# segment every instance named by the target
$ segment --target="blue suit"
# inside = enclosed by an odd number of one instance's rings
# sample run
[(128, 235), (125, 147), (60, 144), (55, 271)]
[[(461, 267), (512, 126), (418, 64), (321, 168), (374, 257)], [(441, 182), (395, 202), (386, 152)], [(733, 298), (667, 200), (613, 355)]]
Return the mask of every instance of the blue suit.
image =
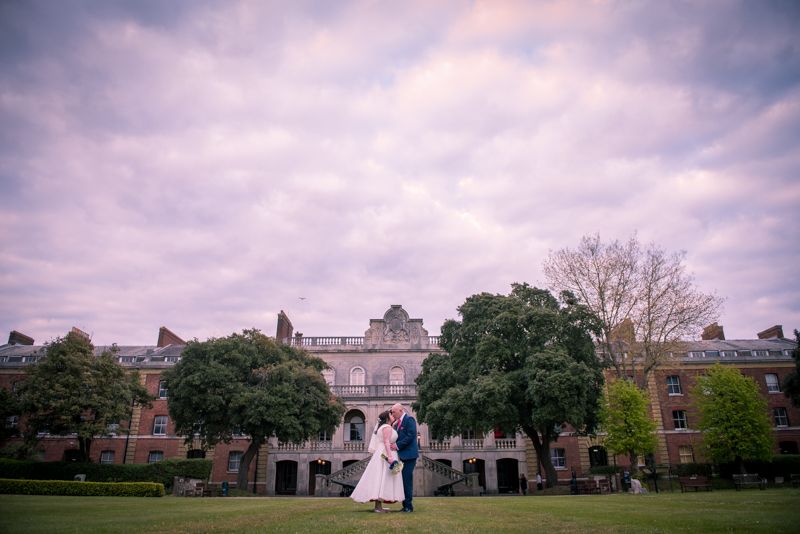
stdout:
[(413, 511), (413, 473), (417, 459), (419, 455), (417, 437), (417, 425), (415, 419), (408, 414), (405, 414), (400, 421), (397, 428), (398, 437), (396, 442), (398, 457), (402, 460), (404, 464), (402, 472), (405, 499), (403, 502), (403, 508)]

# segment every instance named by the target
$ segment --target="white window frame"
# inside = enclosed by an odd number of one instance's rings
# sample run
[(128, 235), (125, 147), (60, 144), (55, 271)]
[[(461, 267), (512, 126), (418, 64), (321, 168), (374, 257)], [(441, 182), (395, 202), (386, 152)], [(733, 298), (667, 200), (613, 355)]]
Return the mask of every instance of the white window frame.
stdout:
[(351, 368), (350, 372), (349, 381), (350, 381), (349, 385), (354, 386), (365, 386), (365, 378), (366, 374), (364, 369), (359, 366)]
[(765, 381), (768, 393), (781, 393), (780, 381), (778, 375), (773, 373), (765, 373)]
[(168, 390), (166, 386), (166, 381), (164, 380), (160, 380), (158, 386), (158, 398), (161, 399), (166, 399), (168, 396)]
[(100, 458), (100, 464), (115, 464), (115, 450), (102, 450)]
[(160, 415), (154, 417), (153, 424), (153, 436), (164, 436), (167, 434), (168, 416)]
[(785, 407), (774, 407), (773, 410), (773, 415), (776, 428), (777, 427), (781, 427), (781, 428), (789, 426), (788, 412)]
[[(676, 375), (667, 376), (666, 380), (668, 388), (668, 396), (682, 396), (682, 389), (680, 380), (680, 376)], [(674, 379), (674, 381), (671, 380)]]
[(672, 413), (673, 425), (675, 430), (684, 430), (688, 429), (688, 418), (686, 410), (679, 409), (677, 410), (673, 410)]
[(148, 454), (148, 464), (153, 463), (164, 460), (164, 452), (160, 450), (151, 450)]
[(241, 462), (243, 455), (243, 451), (230, 451), (228, 456), (228, 460), (227, 471), (231, 473), (238, 473), (240, 468)]
[(557, 470), (566, 470), (566, 456), (564, 448), (550, 448), (552, 466)]
[(402, 367), (398, 366), (393, 366), (389, 372), (389, 385), (405, 385), (405, 371)]

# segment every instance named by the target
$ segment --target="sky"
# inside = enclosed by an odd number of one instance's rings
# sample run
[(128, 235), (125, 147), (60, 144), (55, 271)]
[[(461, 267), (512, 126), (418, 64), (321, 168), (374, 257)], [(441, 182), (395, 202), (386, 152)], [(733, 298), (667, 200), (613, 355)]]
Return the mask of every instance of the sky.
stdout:
[(685, 265), (699, 290), (725, 298), (719, 317), (728, 339), (747, 339), (777, 323), (789, 338), (800, 321), (800, 3), (792, 1), (340, 1), (73, 1), (1, 0), (0, 19), (0, 337), (15, 329), (43, 344), (77, 327), (91, 334), (95, 344), (154, 345), (161, 325), (187, 340), (224, 336), (253, 326), (273, 336), (280, 309), (305, 336), (359, 336), (393, 304), (400, 304), (434, 336), (468, 296), (479, 292), (508, 293), (513, 281), (546, 287), (541, 265), (551, 251), (576, 247), (584, 235), (599, 234), (603, 241), (637, 239), (686, 254)]

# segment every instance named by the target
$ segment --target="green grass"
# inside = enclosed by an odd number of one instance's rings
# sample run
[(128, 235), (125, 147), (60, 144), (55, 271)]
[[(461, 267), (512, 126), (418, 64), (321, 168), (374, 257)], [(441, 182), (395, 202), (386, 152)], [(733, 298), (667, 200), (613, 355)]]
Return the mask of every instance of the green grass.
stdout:
[(800, 527), (800, 489), (771, 489), (764, 491), (755, 490), (637, 495), (492, 497), (415, 498), (416, 513), (374, 514), (370, 505), (361, 505), (345, 498), (146, 498), (15, 496), (0, 495), (0, 533), (127, 532), (169, 533), (208, 532), (350, 533), (355, 532), (405, 533), (566, 532), (632, 533), (765, 532), (772, 534), (797, 532)]

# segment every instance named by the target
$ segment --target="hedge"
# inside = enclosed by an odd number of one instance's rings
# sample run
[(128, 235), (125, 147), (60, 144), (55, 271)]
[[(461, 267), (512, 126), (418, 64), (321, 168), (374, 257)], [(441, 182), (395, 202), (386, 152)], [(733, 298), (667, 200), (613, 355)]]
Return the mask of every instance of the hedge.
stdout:
[(141, 482), (108, 483), (94, 482), (86, 482), (55, 480), (36, 480), (0, 479), (0, 494), (37, 495), (84, 496), (120, 496), (143, 497), (162, 497), (165, 493), (164, 485), (159, 483)]
[(212, 467), (212, 460), (202, 459), (167, 460), (150, 464), (106, 464), (75, 462), (42, 462), (15, 460), (0, 458), (0, 477), (10, 479), (47, 480), (73, 480), (76, 474), (85, 474), (87, 481), (98, 482), (154, 482), (163, 484), (167, 490), (171, 490), (174, 477), (185, 477), (205, 480), (209, 478)]

